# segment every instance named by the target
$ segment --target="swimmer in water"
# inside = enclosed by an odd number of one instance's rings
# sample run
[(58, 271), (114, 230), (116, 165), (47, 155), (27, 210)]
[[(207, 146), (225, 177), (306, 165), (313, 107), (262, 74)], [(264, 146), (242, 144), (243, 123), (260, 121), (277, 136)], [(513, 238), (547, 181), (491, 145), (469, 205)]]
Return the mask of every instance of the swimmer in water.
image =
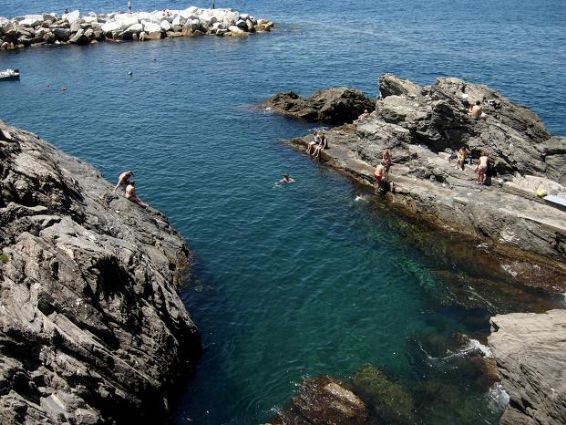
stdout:
[(296, 181), (288, 176), (290, 175), (285, 174), (282, 179), (277, 183), (282, 184), (288, 184), (293, 183)]
[(362, 195), (357, 195), (354, 200), (354, 201), (358, 202), (356, 201), (364, 201), (367, 199)]

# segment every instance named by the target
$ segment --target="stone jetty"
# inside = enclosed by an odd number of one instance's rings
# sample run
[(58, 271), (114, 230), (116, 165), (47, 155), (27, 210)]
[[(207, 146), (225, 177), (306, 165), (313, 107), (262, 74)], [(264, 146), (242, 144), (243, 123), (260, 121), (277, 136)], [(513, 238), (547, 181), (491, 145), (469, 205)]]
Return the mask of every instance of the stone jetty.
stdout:
[(142, 41), (176, 37), (206, 35), (242, 37), (252, 33), (272, 31), (273, 22), (263, 19), (257, 19), (252, 15), (228, 9), (205, 9), (192, 6), (182, 10), (164, 10), (148, 12), (97, 14), (93, 12), (83, 16), (78, 9), (61, 15), (54, 13), (27, 15), (10, 19), (0, 16), (0, 50), (12, 50), (33, 46), (71, 44), (84, 45), (104, 41)]
[[(566, 289), (566, 211), (558, 204), (546, 201), (540, 195), (553, 195), (558, 199), (566, 199), (566, 138), (551, 136), (536, 115), (525, 107), (511, 102), (500, 94), (486, 86), (468, 83), (456, 78), (440, 78), (432, 85), (422, 87), (388, 74), (379, 79), (381, 95), (375, 104), (375, 110), (368, 116), (326, 131), (330, 149), (323, 150), (321, 161), (367, 186), (373, 186), (373, 173), (387, 148), (392, 154), (393, 164), (386, 179), (392, 189), (380, 196), (392, 206), (409, 215), (431, 223), (439, 229), (471, 238), (470, 244), (482, 247), (478, 254), (487, 253), (509, 277), (521, 283), (563, 293)], [(477, 161), (481, 150), (486, 150), (493, 165), (489, 185), (477, 185), (474, 164), (466, 164), (463, 170), (456, 167), (456, 161), (450, 158), (450, 152), (463, 146), (469, 147), (473, 161)], [(464, 90), (472, 101), (485, 99), (484, 108), (487, 115), (486, 120), (477, 120), (469, 116), (461, 101)], [(297, 148), (304, 149), (313, 136), (306, 136), (292, 141)], [(287, 105), (279, 104), (271, 110), (286, 114)]]
[(120, 196), (111, 194), (113, 187), (94, 168), (57, 150), (31, 133), (8, 126), (0, 121), (0, 424), (42, 424), (163, 423), (171, 412), (180, 388), (186, 384), (185, 377), (194, 367), (201, 350), (199, 333), (176, 290), (190, 271), (191, 254), (183, 238), (173, 230), (163, 215), (151, 208), (144, 210)]

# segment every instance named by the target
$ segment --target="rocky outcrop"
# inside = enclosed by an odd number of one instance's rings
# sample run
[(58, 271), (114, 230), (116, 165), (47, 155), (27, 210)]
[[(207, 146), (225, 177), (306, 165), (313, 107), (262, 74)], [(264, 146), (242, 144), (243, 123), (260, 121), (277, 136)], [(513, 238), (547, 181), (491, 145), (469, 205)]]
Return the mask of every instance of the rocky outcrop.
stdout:
[(246, 36), (251, 33), (272, 31), (273, 22), (229, 9), (203, 9), (192, 6), (183, 10), (166, 10), (150, 12), (96, 14), (92, 12), (84, 16), (77, 10), (61, 15), (55, 14), (27, 15), (10, 19), (0, 17), (0, 50), (12, 50), (32, 46), (70, 44), (84, 45), (107, 40), (118, 41), (138, 41), (155, 40), (170, 37), (205, 35), (228, 36)]
[[(330, 148), (322, 152), (322, 161), (352, 177), (364, 185), (373, 185), (372, 175), (386, 148), (392, 153), (393, 164), (386, 179), (394, 189), (382, 196), (411, 216), (416, 216), (450, 232), (465, 234), (477, 240), (488, 254), (500, 258), (502, 269), (519, 282), (563, 292), (566, 287), (566, 212), (536, 197), (540, 192), (566, 198), (566, 192), (563, 168), (566, 157), (562, 138), (551, 137), (536, 115), (523, 106), (516, 105), (486, 86), (470, 84), (456, 78), (439, 78), (433, 85), (424, 87), (387, 75), (380, 78), (381, 97), (376, 101), (376, 109), (370, 116), (326, 132)], [(456, 167), (456, 162), (450, 159), (450, 151), (468, 145), (473, 159), (477, 161), (481, 150), (487, 151), (493, 165), (489, 185), (476, 185), (475, 165), (466, 164), (463, 170)], [(464, 90), (472, 101), (485, 99), (483, 107), (487, 115), (485, 120), (477, 120), (469, 116), (460, 99)], [(294, 141), (295, 146), (306, 147), (311, 135)]]
[(358, 91), (346, 88), (333, 88), (315, 92), (312, 96), (305, 98), (301, 98), (295, 92), (278, 93), (266, 101), (261, 106), (268, 110), (284, 115), (291, 118), (300, 119), (312, 122), (320, 122), (337, 125), (351, 122), (366, 110), (371, 111), (374, 109), (374, 102), (364, 94)]
[(501, 425), (562, 425), (566, 423), (566, 310), (552, 310), (542, 314), (518, 313), (496, 316), (491, 319), (492, 333), (489, 337), (488, 342), (496, 358), (498, 369), (502, 376), (502, 383), (510, 398), (509, 404), (501, 419)]
[(270, 423), (274, 425), (300, 424), (321, 425), (331, 424), (340, 425), (377, 425), (375, 419), (370, 418), (368, 408), (364, 402), (349, 389), (347, 385), (335, 378), (327, 376), (320, 376), (306, 379), (300, 386), (289, 407)]
[(105, 423), (161, 423), (167, 415), (181, 379), (194, 365), (200, 350), (199, 334), (178, 294), (176, 285), (181, 282), (191, 255), (184, 241), (169, 225), (165, 217), (151, 208), (144, 210), (120, 196), (111, 196), (112, 187), (96, 170), (76, 159), (63, 154), (30, 133), (0, 123), (0, 423), (86, 424)]

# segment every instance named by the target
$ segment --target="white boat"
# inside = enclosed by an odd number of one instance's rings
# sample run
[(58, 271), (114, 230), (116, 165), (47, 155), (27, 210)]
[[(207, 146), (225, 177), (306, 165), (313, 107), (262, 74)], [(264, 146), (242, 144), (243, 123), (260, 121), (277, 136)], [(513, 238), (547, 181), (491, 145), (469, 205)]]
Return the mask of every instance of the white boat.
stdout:
[(0, 71), (0, 80), (15, 80), (20, 78), (20, 74), (19, 69), (5, 69), (7, 70)]

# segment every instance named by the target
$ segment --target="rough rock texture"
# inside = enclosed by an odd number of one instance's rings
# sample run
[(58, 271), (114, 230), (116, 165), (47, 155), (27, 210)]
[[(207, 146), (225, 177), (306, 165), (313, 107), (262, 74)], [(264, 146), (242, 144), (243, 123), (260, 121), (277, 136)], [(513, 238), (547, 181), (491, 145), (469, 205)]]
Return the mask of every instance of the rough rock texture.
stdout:
[(96, 170), (76, 159), (66, 156), (30, 133), (12, 128), (0, 123), (0, 423), (90, 424), (99, 423), (161, 423), (168, 413), (170, 403), (181, 377), (191, 369), (200, 351), (199, 335), (176, 290), (190, 254), (182, 238), (169, 226), (165, 218), (153, 209), (143, 210), (124, 198), (110, 195), (112, 188)]
[(375, 421), (369, 417), (368, 409), (364, 402), (341, 382), (335, 378), (324, 376), (320, 376), (306, 379), (300, 386), (288, 409), (284, 412), (280, 413), (278, 418), (270, 422), (274, 425), (325, 425), (329, 424), (340, 425), (378, 425)]
[(341, 124), (351, 122), (357, 118), (366, 109), (370, 111), (374, 109), (374, 102), (362, 93), (358, 91), (347, 88), (332, 88), (318, 91), (308, 98), (302, 98), (293, 92), (279, 93), (275, 95), (261, 105), (267, 109), (284, 115), (288, 117), (314, 122), (322, 122), (330, 124)]
[(501, 419), (501, 425), (566, 425), (566, 310), (551, 310), (544, 314), (518, 313), (496, 316), (490, 319), (493, 331), (488, 340), (490, 346), (496, 358), (498, 368), (502, 376), (502, 383), (510, 398), (509, 404)]
[[(401, 207), (408, 213), (448, 230), (468, 235), (487, 245), (487, 250), (506, 256), (501, 265), (511, 276), (524, 283), (563, 292), (566, 284), (566, 212), (537, 198), (535, 194), (541, 188), (548, 193), (566, 198), (564, 163), (566, 159), (564, 138), (551, 137), (535, 114), (522, 106), (514, 104), (485, 86), (470, 84), (456, 78), (440, 78), (431, 86), (421, 87), (389, 75), (380, 78), (381, 96), (370, 116), (326, 132), (330, 148), (322, 152), (322, 161), (366, 185), (373, 184), (372, 175), (385, 149), (391, 150), (393, 163), (386, 180), (395, 185), (383, 198)], [(455, 161), (450, 162), (448, 152), (465, 145), (470, 148), (472, 157), (477, 160), (481, 149), (487, 150), (497, 175), (488, 179), (489, 185), (477, 185), (473, 166), (468, 164), (463, 171), (455, 167)], [(485, 121), (471, 118), (462, 104), (461, 95), (464, 87), (472, 102), (485, 98), (497, 106), (483, 105), (488, 115)], [(305, 137), (293, 142), (302, 149), (312, 139)]]

